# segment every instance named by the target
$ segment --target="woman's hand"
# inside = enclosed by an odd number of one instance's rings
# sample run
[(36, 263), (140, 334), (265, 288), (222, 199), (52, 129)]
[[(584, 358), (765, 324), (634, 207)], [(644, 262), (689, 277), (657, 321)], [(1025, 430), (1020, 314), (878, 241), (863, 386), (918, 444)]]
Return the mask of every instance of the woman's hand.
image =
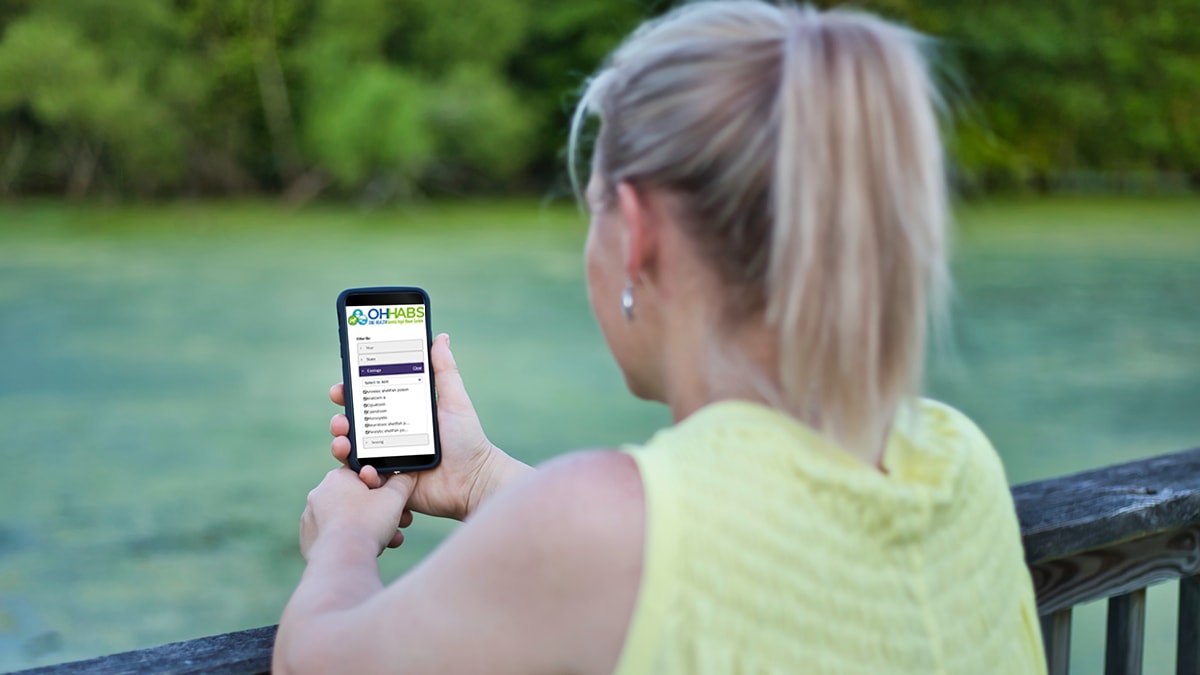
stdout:
[[(421, 513), (461, 520), (466, 518), (485, 498), (510, 479), (531, 468), (511, 458), (487, 439), (466, 390), (450, 349), (449, 335), (439, 334), (431, 349), (431, 363), (438, 394), (438, 417), (442, 456), (441, 464), (433, 470), (403, 475), (415, 481), (408, 507)], [(346, 463), (350, 452), (349, 423), (344, 414), (335, 414), (331, 420), (332, 454), (339, 462)], [(336, 384), (330, 389), (330, 398), (336, 405), (345, 405), (343, 384)], [(372, 468), (365, 468), (359, 477), (370, 486), (378, 477)]]
[[(362, 476), (345, 467), (341, 467), (329, 472), (321, 483), (309, 493), (306, 508), (301, 518), (300, 533), (300, 547), (302, 555), (308, 560), (311, 550), (319, 538), (337, 536), (376, 543), (376, 556), (386, 547), (400, 546), (404, 538), (398, 528), (404, 525), (406, 505), (415, 483), (413, 475), (398, 474), (381, 481), (373, 467), (365, 467)], [(411, 513), (406, 518), (411, 522)]]

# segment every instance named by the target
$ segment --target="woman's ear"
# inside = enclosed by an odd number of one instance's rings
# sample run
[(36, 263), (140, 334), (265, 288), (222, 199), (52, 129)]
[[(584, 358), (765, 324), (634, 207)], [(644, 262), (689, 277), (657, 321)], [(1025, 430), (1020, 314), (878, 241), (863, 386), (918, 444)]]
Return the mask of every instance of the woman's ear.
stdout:
[(661, 204), (652, 193), (641, 191), (628, 182), (620, 182), (616, 187), (616, 200), (625, 226), (623, 236), (624, 270), (627, 280), (635, 283), (653, 273), (657, 256), (662, 220)]

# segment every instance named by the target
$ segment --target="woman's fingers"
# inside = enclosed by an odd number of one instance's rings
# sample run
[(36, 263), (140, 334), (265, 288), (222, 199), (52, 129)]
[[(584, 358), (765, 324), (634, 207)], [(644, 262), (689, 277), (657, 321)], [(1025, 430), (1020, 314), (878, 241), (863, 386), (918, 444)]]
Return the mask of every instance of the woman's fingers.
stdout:
[[(351, 446), (348, 436), (350, 428), (348, 419), (342, 412), (331, 416), (329, 429), (332, 436), (331, 449), (332, 456), (344, 465), (348, 462)], [(448, 349), (448, 336), (443, 334), (438, 336), (438, 341), (442, 342), (445, 353), (439, 358), (434, 356), (434, 370), (438, 371), (438, 361), (449, 368), (444, 371), (446, 380), (454, 379), (449, 382), (450, 389), (461, 393), (462, 400), (466, 398), (453, 358)], [(384, 486), (386, 481), (373, 466), (363, 466), (357, 477), (369, 488), (376, 489)], [(400, 517), (397, 530), (387, 545), (388, 549), (401, 546), (404, 541), (404, 533), (398, 529), (410, 526), (413, 521), (413, 512), (405, 507)], [(329, 391), (330, 400), (337, 405), (344, 405), (344, 386), (342, 382), (332, 386)], [(394, 481), (393, 490), (403, 494), (405, 501), (413, 486), (409, 484), (401, 488), (402, 481)], [(439, 391), (442, 387), (441, 373), (439, 371)], [(471, 405), (466, 399), (466, 405)]]
[(334, 458), (342, 464), (347, 464), (351, 446), (349, 439), (345, 436), (336, 436), (331, 443), (331, 451)]
[(335, 437), (342, 436), (348, 436), (349, 430), (349, 424), (348, 419), (343, 413), (339, 413), (332, 416), (329, 427), (331, 435)]
[[(404, 528), (409, 527), (413, 521), (413, 515), (412, 511), (406, 508), (403, 512), (398, 525), (399, 528)], [(405, 536), (402, 530), (398, 529), (396, 533), (388, 544), (388, 548), (396, 548), (403, 544)]]
[(344, 414), (339, 413), (334, 415), (331, 419), (330, 424), (330, 433), (334, 437), (331, 446), (332, 455), (341, 463), (346, 464), (350, 453), (350, 442), (348, 438), (349, 428), (349, 424), (348, 420)]
[(359, 471), (358, 475), (361, 481), (371, 489), (375, 489), (380, 487), (385, 483), (374, 467), (370, 465), (366, 465)]
[(405, 537), (403, 531), (397, 530), (388, 543), (386, 548), (397, 548), (403, 544)]

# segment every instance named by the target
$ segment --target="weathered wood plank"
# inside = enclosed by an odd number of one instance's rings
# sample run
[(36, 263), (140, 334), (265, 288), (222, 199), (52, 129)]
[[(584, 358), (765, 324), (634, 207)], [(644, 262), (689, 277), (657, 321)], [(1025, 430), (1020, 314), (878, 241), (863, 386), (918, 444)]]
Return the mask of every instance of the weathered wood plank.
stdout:
[(1072, 616), (1072, 609), (1068, 607), (1041, 617), (1041, 625), (1049, 675), (1069, 675), (1070, 647)]
[(241, 675), (267, 673), (270, 669), (270, 660), (277, 626), (269, 626), (259, 628), (184, 641), (141, 650), (121, 653), (80, 661), (23, 671), (22, 675), (49, 673), (61, 674), (84, 673), (91, 675), (114, 675), (130, 673), (174, 673), (178, 674), (211, 673), (221, 675)]
[(1141, 675), (1142, 669), (1146, 590), (1142, 588), (1132, 592), (1109, 599), (1106, 646), (1105, 675)]
[(1101, 548), (1137, 537), (1200, 523), (1200, 448), (1016, 486), (1013, 490), (1028, 563), (1033, 563), (1070, 556), (1083, 551)]
[(1039, 611), (1043, 615), (1081, 603), (1130, 592), (1139, 588), (1200, 573), (1200, 526), (1192, 526), (1177, 531), (1152, 535), (1061, 559), (1030, 565)]
[(1179, 611), (1177, 641), (1177, 675), (1194, 675), (1200, 672), (1200, 576), (1190, 576), (1180, 580)]

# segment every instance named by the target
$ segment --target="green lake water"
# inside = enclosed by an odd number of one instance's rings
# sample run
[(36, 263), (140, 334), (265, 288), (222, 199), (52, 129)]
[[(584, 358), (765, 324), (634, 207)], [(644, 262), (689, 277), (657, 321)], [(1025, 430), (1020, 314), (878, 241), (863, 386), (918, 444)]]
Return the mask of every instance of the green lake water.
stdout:
[[(370, 211), (325, 207), (288, 211), (262, 204), (181, 204), (157, 207), (6, 205), (0, 213), (0, 505), (0, 671), (29, 667), (274, 623), (301, 571), (295, 532), (306, 493), (329, 467), (327, 386), (340, 379), (334, 299), (349, 286), (415, 284), (431, 291), (433, 330), (451, 332), (458, 361), (487, 431), (496, 443), (530, 463), (570, 449), (642, 440), (668, 420), (664, 410), (628, 396), (591, 319), (582, 279), (583, 220), (571, 207), (512, 202)], [(971, 415), (991, 437), (1015, 483), (1200, 445), (1200, 199), (1093, 199), (989, 202), (960, 209), (952, 331), (932, 363), (929, 391)], [(1174, 583), (1150, 591), (1146, 673), (1166, 673), (1174, 667)], [(1091, 603), (1077, 611), (1073, 672), (1098, 673), (1102, 657), (1103, 603)], [(380, 562), (385, 576), (395, 576), (431, 549), (452, 527), (446, 522), (418, 518), (405, 545)]]

